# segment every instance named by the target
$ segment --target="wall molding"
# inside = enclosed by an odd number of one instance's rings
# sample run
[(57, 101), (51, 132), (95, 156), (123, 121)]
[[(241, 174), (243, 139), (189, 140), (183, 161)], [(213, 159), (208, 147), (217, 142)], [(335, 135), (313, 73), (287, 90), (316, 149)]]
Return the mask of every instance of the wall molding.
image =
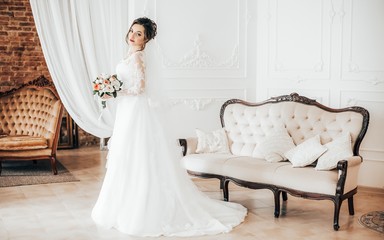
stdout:
[(176, 98), (178, 99), (174, 98), (169, 100), (172, 106), (183, 104), (187, 106), (192, 110), (197, 111), (203, 111), (207, 108), (206, 107), (215, 102), (223, 102), (227, 99), (221, 98)]
[[(342, 43), (343, 47), (342, 58), (343, 65), (342, 68), (341, 77), (343, 81), (351, 81), (368, 83), (374, 86), (384, 83), (384, 65), (376, 65), (381, 60), (377, 59), (370, 59), (366, 54), (371, 52), (372, 53), (376, 51), (379, 52), (384, 48), (380, 45), (373, 49), (372, 41), (366, 41), (366, 39), (372, 39), (378, 34), (384, 34), (381, 28), (374, 28), (373, 22), (377, 21), (376, 17), (380, 14), (374, 5), (366, 5), (367, 8), (360, 9), (360, 5), (365, 3), (350, 0), (348, 1), (343, 1), (340, 11), (348, 16), (342, 22), (342, 27), (343, 31), (342, 36)], [(357, 31), (362, 30), (371, 29), (364, 34), (357, 34)], [(363, 28), (361, 23), (370, 25), (370, 28)], [(357, 51), (362, 47), (366, 47), (366, 52)], [(368, 15), (368, 10), (369, 12), (372, 15)], [(365, 63), (362, 59), (366, 59)]]
[(384, 84), (384, 80), (382, 78), (381, 80), (377, 78), (379, 77), (376, 76), (370, 79), (364, 79), (364, 81), (369, 83), (373, 85), (375, 85)]
[[(233, 79), (234, 81), (240, 78), (245, 78), (247, 74), (248, 32), (249, 23), (252, 19), (252, 15), (248, 8), (248, 1), (237, 0), (223, 2), (220, 7), (231, 12), (230, 18), (226, 19), (226, 14), (218, 14), (224, 20), (216, 23), (219, 25), (230, 21), (230, 26), (222, 28), (218, 28), (220, 32), (215, 32), (211, 35), (211, 28), (204, 28), (204, 24), (200, 27), (196, 27), (196, 24), (192, 24), (191, 32), (188, 32), (186, 37), (181, 36), (180, 40), (184, 43), (176, 43), (177, 50), (173, 48), (172, 42), (167, 42), (160, 38), (156, 42), (156, 51), (159, 57), (160, 62), (159, 66), (162, 78), (167, 79), (186, 79), (187, 82), (191, 79)], [(162, 7), (158, 4), (154, 4), (155, 11), (160, 20), (167, 15), (162, 15), (168, 11), (164, 6)], [(200, 21), (210, 21), (213, 15), (205, 12)], [(217, 8), (215, 1), (210, 3), (203, 3), (206, 8)], [(191, 8), (183, 8), (179, 11), (184, 11), (190, 15)], [(223, 38), (220, 36), (225, 36), (231, 34), (231, 38)], [(188, 25), (182, 24), (185, 28)], [(198, 4), (203, 4), (200, 0)]]
[(162, 67), (170, 69), (219, 69), (223, 68), (228, 69), (232, 69), (239, 68), (240, 63), (239, 60), (239, 43), (237, 42), (233, 47), (232, 54), (226, 60), (220, 61), (211, 56), (205, 51), (204, 52), (203, 47), (204, 43), (201, 41), (199, 33), (198, 35), (197, 33), (192, 49), (186, 53), (177, 61), (173, 61), (168, 58), (164, 53), (159, 46), (162, 59)]
[[(290, 61), (289, 48), (282, 48), (281, 44), (285, 42), (283, 38), (287, 33), (281, 24), (285, 23), (280, 17), (287, 17), (290, 15), (280, 16), (278, 11), (283, 8), (282, 13), (308, 16), (307, 9), (298, 9), (299, 6), (291, 5), (293, 13), (286, 9), (281, 5), (287, 2), (276, 0), (268, 2), (268, 14), (267, 23), (269, 39), (268, 44), (269, 52), (268, 63), (270, 67), (269, 72), (270, 78), (277, 79), (287, 78), (294, 82), (299, 83), (321, 79), (329, 80), (331, 77), (331, 63), (330, 59), (331, 53), (331, 44), (332, 34), (331, 27), (334, 21), (334, 17), (338, 12), (331, 1), (319, 1), (320, 9), (312, 8), (311, 11), (316, 13), (308, 21), (315, 23), (317, 38), (318, 40), (311, 42), (310, 49), (311, 53), (303, 52), (304, 56), (312, 56), (310, 62), (294, 62)], [(300, 38), (301, 32), (291, 32), (296, 38)], [(309, 23), (301, 22), (302, 25), (305, 29)], [(284, 50), (288, 51), (284, 55)], [(297, 1), (295, 4), (299, 4)]]

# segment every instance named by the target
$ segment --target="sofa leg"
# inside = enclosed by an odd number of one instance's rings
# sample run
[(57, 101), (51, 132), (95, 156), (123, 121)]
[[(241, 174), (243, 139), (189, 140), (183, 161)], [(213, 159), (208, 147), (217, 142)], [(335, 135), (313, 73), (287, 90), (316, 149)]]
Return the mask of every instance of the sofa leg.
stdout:
[(53, 174), (56, 175), (58, 174), (56, 163), (56, 158), (54, 157), (50, 157), (51, 166)]
[(274, 195), (275, 205), (275, 209), (274, 214), (275, 218), (278, 218), (280, 214), (280, 192), (282, 191), (273, 191)]
[(224, 180), (223, 185), (223, 189), (224, 201), (229, 201), (229, 190), (228, 188), (229, 180)]
[(339, 217), (341, 205), (342, 201), (341, 201), (340, 197), (336, 197), (335, 201), (334, 202), (335, 207), (334, 212), (334, 222), (333, 227), (335, 231), (339, 231), (338, 230), (340, 226), (339, 225)]
[(225, 178), (220, 178), (220, 189), (223, 190), (224, 188), (224, 186)]
[(288, 199), (287, 192), (283, 191), (282, 190), (282, 195), (283, 201), (287, 201)]
[(349, 213), (350, 215), (354, 215), (354, 207), (353, 196), (349, 198), (348, 199), (348, 205)]

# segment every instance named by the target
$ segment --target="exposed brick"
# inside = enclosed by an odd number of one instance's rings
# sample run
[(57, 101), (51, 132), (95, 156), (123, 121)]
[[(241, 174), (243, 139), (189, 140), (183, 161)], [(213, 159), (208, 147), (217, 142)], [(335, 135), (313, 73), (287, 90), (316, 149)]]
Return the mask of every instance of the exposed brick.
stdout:
[(23, 37), (35, 37), (36, 35), (36, 33), (32, 32), (18, 32), (18, 36)]
[[(7, 30), (12, 31), (19, 31), (23, 29), (19, 26), (8, 26), (4, 28)], [(11, 33), (10, 31), (9, 33)]]
[(23, 17), (26, 16), (26, 12), (24, 11), (15, 11), (14, 14), (15, 18), (19, 17)]
[[(0, 91), (3, 92), (19, 86), (24, 83), (34, 79), (41, 75), (51, 79), (42, 51), (34, 22), (32, 11), (30, 5), (29, 0), (0, 0)], [(99, 145), (99, 139), (87, 133), (79, 128), (79, 146), (92, 145)]]
[(34, 22), (20, 22), (19, 25), (22, 26), (34, 26), (35, 25)]
[(25, 6), (26, 5), (20, 5), (22, 6), (18, 5), (20, 6), (15, 6), (15, 3), (14, 5), (12, 0), (11, 3), (13, 5), (8, 8), (10, 11), (25, 11), (27, 10)]
[(0, 14), (1, 16), (14, 17), (14, 14), (11, 10), (10, 12), (7, 8), (7, 10), (4, 10), (0, 11)]
[(28, 17), (22, 16), (18, 16), (17, 18), (16, 13), (15, 11), (15, 17), (12, 19), (15, 21), (20, 21), (27, 22), (28, 21)]

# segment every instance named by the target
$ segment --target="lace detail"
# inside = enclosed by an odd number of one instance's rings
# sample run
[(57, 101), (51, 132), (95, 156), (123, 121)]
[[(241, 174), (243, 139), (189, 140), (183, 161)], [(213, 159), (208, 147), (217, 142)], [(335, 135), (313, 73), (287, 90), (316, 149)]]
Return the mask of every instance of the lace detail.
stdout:
[(145, 92), (145, 72), (144, 51), (139, 51), (133, 53), (119, 63), (116, 68), (117, 75), (120, 80), (123, 81), (123, 87), (119, 94), (120, 95), (139, 95)]

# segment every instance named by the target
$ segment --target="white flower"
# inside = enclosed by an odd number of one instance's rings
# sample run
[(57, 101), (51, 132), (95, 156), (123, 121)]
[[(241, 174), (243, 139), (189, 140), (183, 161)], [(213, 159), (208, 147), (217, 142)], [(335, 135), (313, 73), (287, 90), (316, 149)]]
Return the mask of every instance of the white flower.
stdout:
[(111, 80), (111, 85), (112, 85), (114, 89), (119, 89), (120, 87), (120, 82), (118, 80), (114, 79)]
[(107, 84), (103, 90), (104, 92), (109, 93), (113, 93), (115, 90), (112, 86), (108, 85)]

